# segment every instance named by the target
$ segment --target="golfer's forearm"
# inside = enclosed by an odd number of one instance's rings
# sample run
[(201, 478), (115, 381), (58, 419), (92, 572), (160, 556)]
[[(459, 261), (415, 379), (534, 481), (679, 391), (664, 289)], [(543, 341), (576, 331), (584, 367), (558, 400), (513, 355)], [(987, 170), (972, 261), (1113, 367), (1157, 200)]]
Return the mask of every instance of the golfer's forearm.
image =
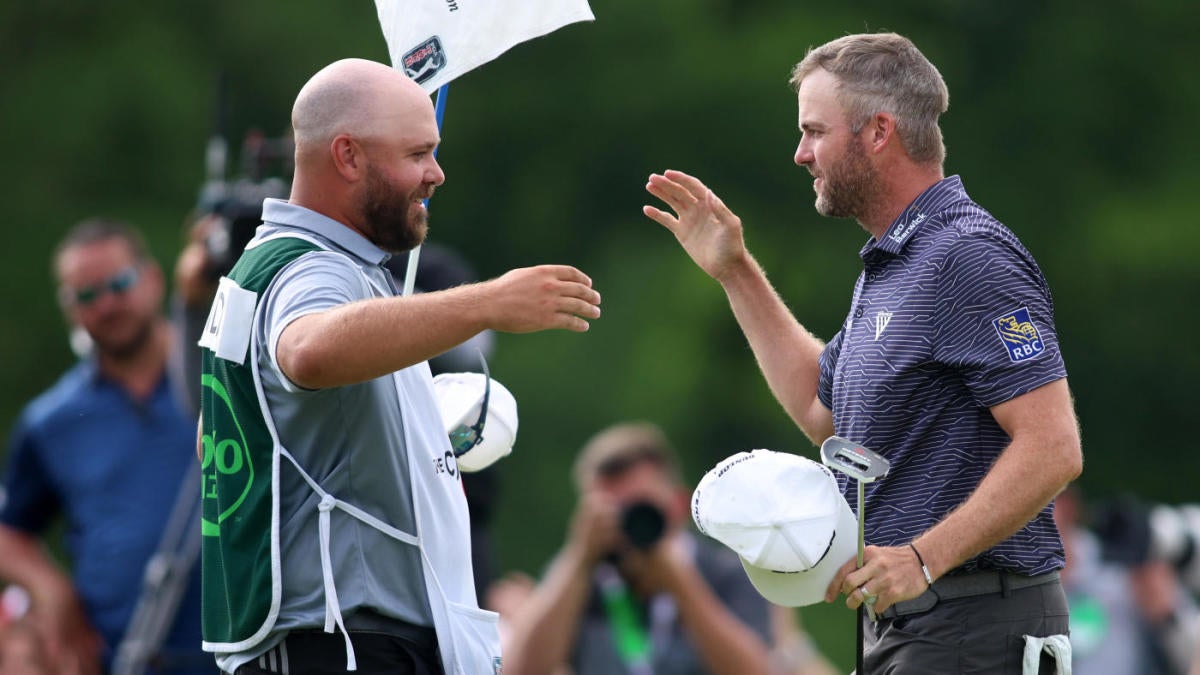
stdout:
[(721, 281), (733, 312), (751, 347), (760, 368), (773, 394), (785, 410), (812, 441), (818, 445), (833, 432), (831, 414), (819, 401), (817, 394), (820, 372), (818, 360), (825, 345), (801, 325), (785, 305), (756, 261), (747, 254), (745, 262)]
[(590, 567), (582, 557), (570, 550), (565, 550), (551, 566), (542, 582), (537, 586), (521, 612), (513, 618), (512, 636), (504, 651), (505, 670), (528, 675), (548, 675), (567, 663), (571, 647), (576, 638), (580, 621), (590, 588)]
[(709, 671), (717, 675), (739, 675), (768, 672), (768, 648), (765, 642), (731, 612), (712, 591), (699, 573), (691, 569), (683, 587), (674, 593), (681, 620)]
[(938, 577), (1008, 538), (1036, 516), (1077, 474), (1070, 456), (1078, 453), (1078, 446), (1067, 437), (1053, 444), (1047, 439), (1017, 439), (1005, 450), (973, 494), (958, 508), (914, 542), (934, 578)]
[(441, 292), (411, 296), (363, 300), (299, 318), (284, 329), (277, 344), (277, 358), (283, 372), (296, 384), (311, 389), (334, 387), (370, 380), (427, 360), (469, 339), (487, 327), (476, 285)]

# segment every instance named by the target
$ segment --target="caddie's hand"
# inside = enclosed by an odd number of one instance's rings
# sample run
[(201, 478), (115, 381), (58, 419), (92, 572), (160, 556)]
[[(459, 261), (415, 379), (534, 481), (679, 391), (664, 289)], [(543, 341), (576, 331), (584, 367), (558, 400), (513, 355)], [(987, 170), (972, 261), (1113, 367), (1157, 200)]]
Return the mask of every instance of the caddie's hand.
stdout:
[(564, 329), (576, 332), (588, 331), (590, 320), (600, 317), (600, 294), (592, 288), (591, 279), (575, 267), (559, 265), (543, 265), (535, 267), (513, 270), (496, 279), (487, 282), (489, 299), (490, 327), (496, 330), (512, 333), (524, 333), (550, 329)]
[(852, 558), (841, 567), (826, 592), (825, 602), (833, 602), (839, 593), (846, 594), (846, 606), (855, 610), (865, 601), (872, 606), (877, 615), (896, 603), (917, 597), (926, 590), (928, 586), (916, 556), (908, 546), (898, 547), (867, 546), (864, 551), (864, 563), (861, 569), (856, 568), (856, 559)]
[(593, 491), (583, 495), (577, 506), (570, 526), (568, 546), (574, 547), (588, 564), (593, 564), (605, 556), (619, 549), (623, 541), (619, 524), (619, 508), (614, 499), (605, 494)]
[(668, 213), (648, 205), (643, 207), (643, 213), (672, 232), (694, 262), (716, 280), (721, 281), (737, 262), (746, 257), (741, 220), (727, 208), (721, 200), (699, 180), (680, 171), (668, 170), (663, 175), (652, 173), (646, 186), (648, 192), (666, 203), (675, 214)]

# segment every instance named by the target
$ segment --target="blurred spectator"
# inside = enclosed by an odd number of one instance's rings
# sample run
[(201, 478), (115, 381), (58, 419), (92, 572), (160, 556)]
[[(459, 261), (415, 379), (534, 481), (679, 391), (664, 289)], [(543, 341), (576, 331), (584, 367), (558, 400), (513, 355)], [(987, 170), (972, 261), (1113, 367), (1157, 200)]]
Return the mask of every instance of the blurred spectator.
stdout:
[(1083, 527), (1083, 504), (1078, 489), (1072, 486), (1057, 497), (1055, 505), (1055, 519), (1063, 539), (1067, 561), (1062, 576), (1070, 608), (1071, 639), (1074, 671), (1088, 675), (1154, 675), (1185, 674), (1195, 654), (1200, 620), (1195, 602), (1181, 584), (1173, 568), (1164, 561), (1150, 560), (1138, 565), (1126, 566), (1105, 560), (1101, 554), (1101, 545), (1096, 535)]
[(619, 424), (600, 433), (587, 443), (575, 463), (575, 479), (581, 496), (564, 545), (545, 576), (513, 620), (510, 640), (505, 645), (505, 671), (530, 675), (549, 674), (568, 664), (576, 675), (726, 673), (731, 674), (768, 673), (769, 620), (767, 603), (752, 587), (734, 553), (689, 531), (689, 493), (681, 484), (673, 452), (659, 428), (645, 424)]
[(21, 619), (0, 628), (0, 675), (51, 675), (42, 639), (38, 631), (30, 621)]
[[(211, 658), (200, 651), (200, 571), (188, 561), (168, 567), (182, 597), (143, 592), (144, 571), (157, 550), (178, 499), (187, 508), (198, 502), (194, 470), (196, 419), (184, 409), (166, 369), (167, 354), (175, 348), (174, 332), (161, 314), (165, 283), (160, 269), (148, 255), (140, 234), (121, 223), (97, 218), (79, 223), (60, 244), (52, 261), (68, 323), (86, 330), (92, 351), (24, 409), (12, 433), (5, 481), (8, 496), (0, 510), (0, 579), (28, 588), (31, 601), (28, 618), (42, 633), (50, 672), (93, 674), (109, 669), (123, 639), (164, 632), (161, 650), (151, 645), (149, 673), (215, 673)], [(40, 540), (60, 514), (66, 521), (65, 550), (71, 559), (72, 578), (51, 559)], [(145, 632), (128, 630), (136, 614), (146, 616)], [(159, 610), (144, 615), (145, 606)]]

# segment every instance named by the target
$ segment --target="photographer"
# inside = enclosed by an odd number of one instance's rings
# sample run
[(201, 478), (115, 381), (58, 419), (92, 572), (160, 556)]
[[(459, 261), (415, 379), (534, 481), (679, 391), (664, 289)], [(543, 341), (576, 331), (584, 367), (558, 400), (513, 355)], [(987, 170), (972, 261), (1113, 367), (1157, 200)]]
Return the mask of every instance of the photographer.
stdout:
[[(1102, 518), (1090, 530), (1082, 526), (1084, 506), (1077, 487), (1072, 486), (1058, 496), (1055, 503), (1055, 519), (1063, 539), (1067, 563), (1061, 575), (1071, 611), (1071, 641), (1073, 649), (1073, 665), (1077, 672), (1095, 675), (1136, 673), (1140, 675), (1169, 675), (1186, 673), (1197, 646), (1197, 632), (1200, 628), (1200, 614), (1193, 599), (1181, 582), (1174, 564), (1141, 553), (1116, 555), (1115, 542), (1124, 542), (1123, 548), (1128, 548), (1130, 539), (1112, 525), (1114, 517)], [(1138, 519), (1129, 514), (1122, 515), (1131, 522)]]
[(681, 484), (672, 451), (660, 430), (649, 424), (621, 424), (603, 431), (588, 442), (577, 459), (574, 474), (580, 498), (563, 547), (513, 623), (510, 643), (504, 645), (506, 671), (531, 675), (552, 673), (568, 664), (576, 675), (609, 674), (768, 673), (768, 605), (753, 588), (733, 553), (687, 530), (689, 493)]

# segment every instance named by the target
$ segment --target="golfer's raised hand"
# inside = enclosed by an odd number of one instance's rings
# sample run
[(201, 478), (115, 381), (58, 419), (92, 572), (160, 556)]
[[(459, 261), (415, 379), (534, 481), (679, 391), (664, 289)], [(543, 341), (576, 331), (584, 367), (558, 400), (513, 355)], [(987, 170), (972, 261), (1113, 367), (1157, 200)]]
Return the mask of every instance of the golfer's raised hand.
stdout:
[(549, 329), (563, 329), (579, 332), (588, 331), (588, 320), (600, 317), (600, 294), (592, 288), (591, 278), (574, 267), (558, 265), (543, 265), (536, 267), (513, 270), (498, 278), (487, 282), (487, 311), (491, 319), (488, 324), (495, 330), (513, 333), (524, 333)]
[(699, 180), (682, 172), (669, 170), (661, 175), (652, 173), (646, 186), (647, 191), (664, 202), (674, 213), (669, 213), (648, 205), (643, 207), (644, 214), (671, 231), (691, 258), (708, 274), (719, 281), (745, 256), (742, 226), (740, 219), (728, 209), (720, 199)]

